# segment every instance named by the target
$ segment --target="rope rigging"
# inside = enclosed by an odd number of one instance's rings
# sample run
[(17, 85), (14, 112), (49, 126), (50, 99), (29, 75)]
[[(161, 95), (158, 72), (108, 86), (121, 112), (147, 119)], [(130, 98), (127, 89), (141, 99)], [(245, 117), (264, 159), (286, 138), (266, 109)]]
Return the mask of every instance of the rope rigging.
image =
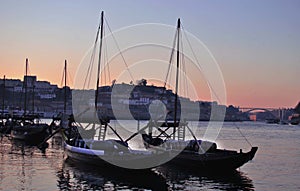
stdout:
[[(83, 90), (86, 86), (88, 89), (90, 85), (91, 75), (91, 71), (93, 67), (94, 62), (96, 53), (97, 45), (98, 40), (100, 31), (101, 24), (99, 24), (96, 35), (96, 38), (94, 43), (93, 50), (91, 56), (89, 65), (87, 70), (87, 74), (84, 81)], [(87, 87), (86, 85), (87, 82)]]
[[(193, 49), (190, 42), (188, 38), (185, 29), (184, 31), (184, 27), (182, 24), (182, 30), (184, 34), (186, 40), (187, 40), (189, 47), (191, 50), (195, 60), (196, 60), (197, 64), (199, 67), (202, 72), (203, 70), (203, 69), (200, 64), (199, 60), (198, 60), (194, 50)], [(241, 135), (252, 148), (252, 145), (246, 137), (242, 132), (238, 126), (234, 123), (235, 128), (238, 130)], [(215, 91), (211, 85), (209, 81), (207, 81), (208, 85), (210, 88), (215, 97), (216, 97), (218, 102), (220, 103), (220, 99)]]
[[(201, 71), (203, 71), (203, 69), (200, 64), (200, 63), (192, 47), (190, 42), (184, 29), (183, 24), (182, 26), (183, 32), (190, 48), (194, 57), (194, 58), (196, 61)], [(220, 104), (220, 100), (217, 94), (211, 85), (209, 81), (207, 81), (208, 85), (216, 98), (217, 98), (217, 100)]]
[[(98, 109), (98, 103), (99, 87), (107, 84), (107, 78), (110, 82), (111, 78), (110, 69), (108, 62), (108, 51), (107, 40), (105, 34), (105, 29), (104, 24), (107, 26), (117, 48), (120, 53), (121, 57), (132, 80), (134, 81), (133, 75), (129, 69), (128, 65), (117, 41), (102, 11), (99, 27), (98, 25), (96, 36), (93, 47), (85, 77), (83, 87), (83, 89), (90, 87), (90, 83), (92, 78), (92, 73), (96, 70), (94, 70), (96, 59), (97, 61), (97, 69), (95, 97), (95, 108), (94, 117), (95, 121), (92, 122), (92, 129), (96, 129), (96, 124), (99, 123), (98, 118), (99, 118)], [(106, 116), (103, 120), (101, 116), (99, 128), (103, 125), (107, 127), (113, 131), (118, 137), (123, 143), (125, 141), (118, 134), (106, 121)], [(90, 110), (89, 106), (85, 111), (81, 112), (77, 117), (81, 116), (85, 113)], [(77, 123), (77, 125), (83, 128), (83, 124)], [(95, 58), (98, 53), (98, 60)], [(85, 127), (87, 129), (89, 125)]]
[(252, 147), (252, 144), (250, 142), (242, 132), (238, 126), (234, 123), (234, 125), (241, 135), (250, 146)]
[[(69, 71), (68, 69), (67, 74), (67, 84), (70, 84), (72, 85), (73, 83), (73, 78), (70, 72)], [(70, 85), (69, 85), (69, 86), (70, 86)]]
[[(90, 58), (89, 65), (87, 69), (86, 76), (84, 82), (83, 89), (88, 88), (89, 88), (91, 80), (93, 67), (94, 66), (95, 58), (97, 51), (97, 45), (99, 41), (99, 37), (101, 30), (101, 23), (100, 23), (97, 30), (95, 41), (93, 47), (92, 53)], [(119, 45), (114, 34), (113, 33), (107, 20), (106, 17), (103, 17), (103, 25), (105, 21), (105, 23), (114, 41), (115, 45), (117, 48), (128, 73), (132, 81), (135, 81), (127, 63)], [(101, 76), (101, 81), (105, 84), (107, 84), (107, 79), (108, 77), (108, 82), (111, 82), (111, 77), (109, 64), (101, 64), (104, 65), (97, 69), (99, 78), (100, 74), (101, 68), (103, 72), (103, 76)], [(99, 66), (99, 62), (103, 61), (104, 63), (108, 63), (107, 42), (106, 38), (103, 38), (103, 42), (104, 46), (103, 50), (100, 50), (99, 51), (98, 56), (99, 54), (98, 64)], [(101, 35), (105, 36), (105, 29), (103, 26), (103, 34)], [(101, 52), (103, 51), (103, 58), (101, 58)], [(100, 81), (99, 84), (100, 86)]]
[(169, 74), (171, 75), (170, 69), (171, 70), (172, 68), (171, 67), (173, 59), (174, 51), (175, 51), (176, 41), (176, 35), (177, 37), (178, 30), (176, 30), (173, 42), (173, 44), (170, 57), (169, 62), (169, 64), (167, 72), (165, 79), (164, 86), (163, 86), (165, 90), (167, 82), (169, 75)]
[[(172, 72), (171, 71), (172, 69), (171, 64), (173, 64), (173, 57), (175, 49), (177, 39), (178, 43), (180, 42), (180, 54), (181, 56), (180, 61), (182, 70), (182, 74), (186, 76), (182, 79), (181, 77), (180, 79), (180, 83), (179, 83), (181, 87), (185, 87), (183, 91), (183, 95), (187, 97), (188, 97), (188, 83), (186, 75), (187, 71), (186, 72), (186, 67), (185, 60), (183, 52), (183, 40), (182, 35), (183, 34), (179, 33), (180, 28), (179, 27), (176, 31), (170, 58), (169, 63), (168, 69), (165, 80), (164, 85), (165, 89), (168, 79), (171, 81), (171, 76)], [(192, 47), (191, 43), (187, 37), (186, 31), (184, 30), (182, 25), (182, 29), (185, 38), (191, 51), (193, 56), (197, 63), (200, 68), (201, 72), (204, 69), (202, 68), (198, 59)], [(246, 140), (247, 143), (252, 147), (251, 143), (250, 142), (242, 132), (239, 127), (235, 124), (234, 124), (237, 129), (242, 137)], [(211, 85), (209, 81), (207, 81), (208, 84), (212, 92), (219, 102), (220, 102), (220, 100), (216, 92)], [(157, 137), (161, 136), (161, 135), (167, 131), (170, 127), (167, 127), (165, 130), (160, 133)], [(179, 44), (177, 44), (177, 49), (179, 49)], [(171, 135), (173, 134), (173, 137), (175, 133), (174, 131)], [(180, 41), (178, 39), (176, 38), (180, 38)], [(176, 89), (178, 88), (177, 86)], [(175, 126), (175, 121), (174, 124)]]
[(184, 76), (185, 77), (180, 79), (184, 80), (180, 83), (182, 83), (182, 87), (186, 87), (184, 88), (183, 89), (183, 95), (186, 97), (188, 97), (189, 93), (188, 95), (189, 91), (188, 93), (188, 86), (187, 77), (186, 66), (183, 48), (183, 44), (182, 35), (181, 36), (181, 59), (182, 71)]
[[(168, 71), (167, 72), (164, 84), (164, 91), (166, 86), (168, 77), (170, 72), (173, 59), (173, 57), (176, 46), (177, 44), (177, 64), (175, 89), (175, 97), (174, 120), (174, 125), (175, 126), (177, 118), (177, 112), (178, 92), (178, 88), (179, 70), (180, 52), (180, 35), (181, 37), (180, 30), (180, 19), (178, 19), (175, 35), (173, 43), (173, 45), (170, 58), (169, 61)], [(156, 137), (159, 137), (171, 128), (171, 126), (169, 126), (164, 130), (160, 131), (160, 134)], [(174, 127), (173, 132), (171, 135), (173, 135), (173, 140), (175, 137), (176, 128)], [(163, 93), (160, 98), (161, 100), (163, 96), (163, 94), (166, 92), (163, 92)]]
[(129, 74), (132, 81), (135, 81), (131, 72), (130, 71), (129, 67), (120, 48), (119, 44), (117, 42), (116, 38), (113, 33), (110, 27), (106, 18), (105, 16), (104, 18), (105, 22), (110, 32), (110, 33), (112, 36), (116, 46), (121, 56), (124, 63)]

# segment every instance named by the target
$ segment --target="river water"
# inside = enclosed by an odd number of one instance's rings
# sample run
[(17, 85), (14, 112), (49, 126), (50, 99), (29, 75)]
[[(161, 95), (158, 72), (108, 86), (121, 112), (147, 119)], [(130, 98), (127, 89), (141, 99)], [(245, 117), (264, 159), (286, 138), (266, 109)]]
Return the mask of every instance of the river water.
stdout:
[(239, 122), (233, 123), (225, 122), (216, 141), (219, 147), (224, 148), (250, 150), (250, 146), (243, 136), (254, 146), (258, 146), (259, 149), (253, 161), (248, 163), (233, 173), (222, 175), (203, 174), (195, 169), (191, 171), (182, 168), (168, 167), (160, 167), (144, 172), (130, 172), (121, 170), (101, 169), (87, 165), (75, 163), (65, 159), (60, 136), (58, 136), (48, 141), (49, 147), (44, 153), (35, 147), (25, 146), (21, 143), (12, 141), (5, 137), (1, 138), (0, 147), (0, 190), (42, 190), (46, 191), (63, 190), (271, 190), (300, 190), (300, 126), (282, 125), (274, 125), (256, 122)]

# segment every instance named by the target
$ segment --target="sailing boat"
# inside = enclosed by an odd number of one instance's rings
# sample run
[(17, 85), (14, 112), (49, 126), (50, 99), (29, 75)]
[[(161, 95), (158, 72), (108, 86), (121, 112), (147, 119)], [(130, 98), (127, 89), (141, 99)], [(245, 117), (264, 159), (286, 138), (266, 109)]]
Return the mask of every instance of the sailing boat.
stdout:
[(6, 84), (6, 79), (4, 74), (3, 82), (2, 99), (2, 108), (0, 125), (0, 134), (10, 134), (10, 130), (11, 128), (9, 126), (8, 117), (8, 113), (9, 112), (5, 111), (5, 100)]
[[(186, 121), (180, 120), (177, 114), (178, 106), (178, 79), (180, 63), (180, 50), (179, 48), (180, 42), (181, 22), (178, 18), (176, 35), (177, 41), (177, 60), (176, 83), (173, 121), (168, 121), (160, 123), (157, 121), (150, 121), (148, 125), (140, 130), (145, 146), (148, 150), (157, 150), (174, 153), (174, 157), (166, 163), (169, 164), (175, 164), (187, 168), (191, 168), (199, 170), (214, 172), (225, 172), (237, 169), (238, 168), (254, 158), (256, 152), (259, 147), (252, 147), (250, 151), (245, 153), (240, 150), (240, 152), (229, 150), (222, 150), (217, 148), (217, 144), (213, 142), (198, 140)], [(193, 140), (185, 140), (185, 133), (187, 129), (194, 138)], [(154, 137), (153, 129), (157, 129), (159, 134)], [(149, 133), (144, 132), (149, 128)], [(175, 50), (175, 43), (173, 48)]]
[[(152, 161), (156, 159), (159, 160), (164, 153), (155, 154), (154, 152), (145, 150), (135, 150), (129, 147), (128, 142), (124, 140), (110, 124), (110, 120), (103, 115), (99, 116), (98, 114), (99, 110), (98, 103), (100, 78), (100, 71), (101, 57), (104, 23), (104, 13), (102, 10), (100, 24), (98, 28), (94, 48), (99, 43), (100, 47), (99, 52), (97, 76), (97, 80), (94, 100), (95, 98), (94, 106), (91, 113), (87, 111), (77, 114), (69, 116), (68, 123), (62, 120), (61, 124), (63, 137), (65, 142), (64, 146), (67, 157), (72, 160), (94, 165), (101, 166), (117, 167), (135, 169), (145, 169), (153, 167), (149, 161)], [(105, 139), (108, 127), (119, 139)], [(89, 117), (89, 121), (85, 121), (81, 122), (82, 118), (81, 116)], [(98, 36), (100, 33), (100, 42), (98, 42)]]
[(300, 101), (294, 109), (294, 113), (291, 118), (290, 121), (290, 122), (292, 125), (296, 125), (300, 124)]
[(60, 113), (55, 116), (53, 116), (52, 121), (50, 124), (50, 129), (54, 131), (42, 140), (37, 146), (40, 149), (44, 152), (47, 147), (44, 146), (48, 144), (47, 143), (48, 140), (56, 135), (61, 136), (59, 135), (63, 134), (63, 128), (66, 128), (67, 126), (67, 119), (68, 121), (67, 114), (67, 74), (67, 60), (65, 60), (63, 73), (64, 83), (65, 84), (63, 88), (64, 90), (64, 104), (63, 113), (60, 112)]
[[(19, 140), (25, 141), (29, 144), (37, 144), (39, 143), (47, 137), (51, 130), (48, 124), (44, 123), (40, 123), (40, 119), (38, 115), (35, 115), (33, 111), (30, 113), (27, 112), (27, 105), (28, 83), (28, 60), (26, 57), (26, 70), (24, 78), (24, 108), (24, 112), (22, 116), (14, 116), (13, 115), (12, 120), (14, 124), (11, 131), (11, 135), (14, 139)], [(33, 83), (31, 87), (34, 87)]]

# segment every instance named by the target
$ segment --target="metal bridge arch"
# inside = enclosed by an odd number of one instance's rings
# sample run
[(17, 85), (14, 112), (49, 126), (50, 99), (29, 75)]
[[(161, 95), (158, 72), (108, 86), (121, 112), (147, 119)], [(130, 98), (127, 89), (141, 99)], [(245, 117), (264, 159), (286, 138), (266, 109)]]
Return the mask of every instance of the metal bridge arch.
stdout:
[(271, 112), (276, 109), (261, 108), (242, 108), (240, 109), (246, 110), (248, 111), (243, 112), (249, 114), (250, 112), (258, 110), (259, 111), (264, 111), (271, 114), (272, 116), (276, 117), (278, 117)]

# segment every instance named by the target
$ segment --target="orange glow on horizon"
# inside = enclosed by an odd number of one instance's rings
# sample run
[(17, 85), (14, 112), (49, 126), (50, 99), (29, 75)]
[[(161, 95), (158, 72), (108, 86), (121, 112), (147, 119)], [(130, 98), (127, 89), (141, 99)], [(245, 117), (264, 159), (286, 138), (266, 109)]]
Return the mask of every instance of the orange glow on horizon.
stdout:
[[(231, 83), (227, 82), (225, 77), (225, 82), (227, 94), (227, 105), (231, 105), (245, 107), (264, 107), (277, 108), (282, 107), (293, 108), (298, 103), (300, 94), (299, 89), (287, 86), (290, 92), (282, 91), (275, 86), (270, 88), (251, 84), (238, 86), (234, 87)], [(61, 81), (63, 72), (64, 58), (60, 60), (54, 59), (48, 59), (46, 63), (43, 59), (29, 58), (29, 65), (30, 75), (36, 75), (39, 81), (48, 81), (61, 87)], [(3, 56), (0, 60), (1, 66), (0, 79), (5, 75), (7, 79), (21, 79), (22, 81), (25, 71), (25, 57), (22, 59), (6, 59)], [(68, 59), (68, 75), (68, 86), (73, 87), (75, 73), (79, 64), (73, 58), (71, 63)], [(207, 101), (211, 101), (210, 94), (208, 87), (200, 87), (203, 89), (197, 89), (199, 100)], [(162, 82), (158, 82), (154, 80), (149, 80), (148, 85), (164, 86)], [(172, 89), (171, 86), (167, 86), (167, 89)], [(36, 63), (43, 63), (43, 65), (39, 65)], [(115, 79), (113, 75), (110, 79)], [(129, 81), (123, 83), (129, 83)], [(116, 83), (122, 83), (121, 81)], [(55, 63), (57, 64), (50, 64)]]

